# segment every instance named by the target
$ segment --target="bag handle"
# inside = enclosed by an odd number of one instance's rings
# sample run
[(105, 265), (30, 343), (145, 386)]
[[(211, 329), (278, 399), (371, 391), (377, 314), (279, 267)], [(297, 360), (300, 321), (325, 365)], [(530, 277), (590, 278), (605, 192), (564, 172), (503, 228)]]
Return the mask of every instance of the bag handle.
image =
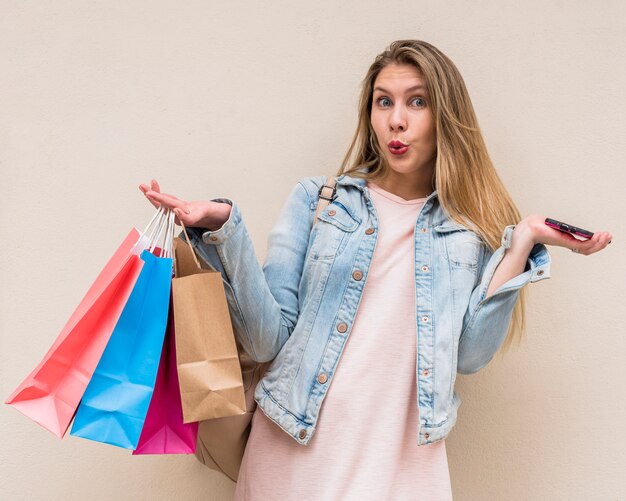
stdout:
[(202, 269), (195, 250), (193, 246), (186, 230), (186, 228), (183, 222), (179, 220), (186, 238), (186, 242), (189, 246), (194, 260), (198, 268), (198, 269)]

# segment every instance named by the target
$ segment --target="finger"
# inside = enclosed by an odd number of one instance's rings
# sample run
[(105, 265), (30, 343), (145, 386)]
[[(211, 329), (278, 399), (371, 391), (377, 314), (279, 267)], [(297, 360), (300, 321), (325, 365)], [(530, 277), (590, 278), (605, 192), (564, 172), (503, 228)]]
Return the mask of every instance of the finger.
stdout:
[(180, 209), (173, 209), (174, 214), (175, 216), (174, 221), (175, 225), (181, 226), (181, 224), (177, 211)]
[(583, 242), (579, 241), (580, 243), (574, 246), (577, 248), (578, 253), (584, 255), (588, 255), (594, 251), (598, 244), (597, 239), (590, 239)]
[(148, 190), (149, 192), (149, 188), (147, 185), (143, 184), (139, 186), (140, 191), (145, 195), (148, 200), (155, 208), (159, 208), (160, 207), (160, 203), (159, 203), (153, 199), (150, 198), (147, 194)]
[(175, 222), (178, 226), (182, 226), (180, 221), (187, 227), (187, 223), (184, 219), (185, 214), (181, 209), (177, 208), (172, 210), (176, 216)]
[(147, 194), (151, 196), (154, 196), (159, 197), (171, 204), (172, 206), (176, 206), (178, 204), (183, 204), (187, 203), (172, 195), (165, 193), (157, 192), (152, 190), (147, 193)]
[[(150, 198), (160, 205), (157, 206), (162, 205), (167, 208), (172, 209), (181, 209), (184, 215), (189, 215), (191, 211), (190, 206), (188, 203), (170, 195), (160, 193), (150, 192), (145, 196), (152, 197)], [(193, 220), (188, 223), (186, 219), (184, 224), (193, 224), (197, 218), (192, 216)]]
[(166, 194), (160, 193), (153, 191), (147, 191), (146, 196), (169, 208), (183, 207), (187, 203), (173, 196)]
[(572, 251), (587, 255), (594, 253), (606, 247), (612, 240), (612, 236), (607, 232), (595, 232), (591, 238), (584, 241), (578, 240), (578, 243), (572, 247)]
[(567, 234), (571, 236), (571, 241), (568, 246), (572, 252), (585, 255), (589, 252), (587, 251), (592, 248), (595, 244), (598, 238), (598, 234), (594, 234), (591, 238), (585, 239), (581, 239), (577, 238), (570, 234)]
[(606, 232), (600, 232), (594, 234), (592, 238), (588, 241), (592, 242), (587, 246), (586, 245), (583, 252), (586, 256), (592, 254), (606, 247), (608, 241), (608, 237)]
[(599, 249), (598, 243), (595, 243), (595, 244), (586, 248), (580, 252), (581, 254), (585, 255), (589, 255), (594, 253), (598, 251)]
[(599, 246), (597, 250), (601, 250), (607, 247), (608, 245), (611, 241), (611, 235), (607, 232), (603, 232), (603, 234), (599, 243)]
[(601, 232), (598, 237), (596, 248), (597, 246), (598, 250), (605, 247), (607, 246), (610, 239), (610, 235), (606, 232)]
[(159, 194), (151, 190), (146, 193), (146, 197), (157, 207), (165, 206), (167, 208), (171, 208), (171, 206), (163, 200), (163, 199)]
[(181, 222), (186, 226), (191, 226), (197, 222), (195, 216), (191, 215), (191, 211), (188, 209), (179, 208), (175, 208), (173, 211), (177, 218), (176, 224), (182, 227)]
[(157, 209), (161, 207), (161, 203), (149, 197), (147, 197), (148, 201)]
[(160, 187), (158, 183), (155, 179), (152, 179), (151, 182), (151, 188), (152, 190), (160, 193), (161, 191)]

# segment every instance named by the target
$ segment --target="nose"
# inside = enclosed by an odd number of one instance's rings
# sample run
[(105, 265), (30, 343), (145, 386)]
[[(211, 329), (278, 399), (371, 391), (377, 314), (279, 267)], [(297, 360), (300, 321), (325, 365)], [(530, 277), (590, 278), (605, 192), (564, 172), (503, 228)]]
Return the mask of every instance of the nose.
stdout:
[(405, 131), (407, 126), (405, 110), (400, 106), (396, 106), (390, 116), (390, 121), (389, 123), (391, 131)]

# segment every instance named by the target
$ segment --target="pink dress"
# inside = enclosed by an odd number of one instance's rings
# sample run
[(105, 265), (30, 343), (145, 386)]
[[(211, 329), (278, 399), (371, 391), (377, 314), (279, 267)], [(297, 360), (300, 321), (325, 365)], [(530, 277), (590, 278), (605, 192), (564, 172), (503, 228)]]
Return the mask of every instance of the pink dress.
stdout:
[(414, 262), (414, 230), (416, 219), (425, 199), (405, 200), (369, 182), (371, 197), (379, 219), (379, 234), (362, 298), (352, 330), (320, 411), (317, 427), (309, 445), (300, 445), (257, 407), (252, 422), (252, 428), (239, 475), (234, 499), (239, 501), (296, 500), (312, 501), (387, 500), (452, 500), (451, 487), (444, 439), (422, 447), (417, 445), (418, 415), (416, 380), (416, 336)]

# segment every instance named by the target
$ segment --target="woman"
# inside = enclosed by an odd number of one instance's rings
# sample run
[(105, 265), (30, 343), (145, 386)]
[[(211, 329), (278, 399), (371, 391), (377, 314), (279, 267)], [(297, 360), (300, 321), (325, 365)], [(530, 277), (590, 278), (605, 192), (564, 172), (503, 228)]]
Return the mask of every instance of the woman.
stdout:
[(376, 57), (363, 82), (357, 130), (333, 187), (321, 191), (332, 202), (316, 215), (316, 204), (325, 176), (305, 178), (293, 188), (270, 235), (266, 263), (260, 268), (238, 206), (229, 199), (188, 202), (160, 192), (157, 182), (139, 187), (153, 204), (173, 207), (178, 218), (190, 228), (190, 238), (201, 257), (223, 276), (235, 331), (244, 348), (257, 361), (273, 361), (255, 391), (257, 408), (237, 484), (236, 499), (452, 499), (444, 440), (455, 423), (460, 399), (454, 391), (456, 373), (471, 374), (485, 366), (503, 344), (520, 335), (523, 324), (523, 285), (549, 277), (550, 258), (545, 244), (566, 247), (586, 255), (604, 249), (612, 236), (603, 231), (584, 242), (546, 226), (542, 215), (521, 217), (490, 161), (464, 82), (455, 65), (440, 50), (423, 41), (399, 40)]

